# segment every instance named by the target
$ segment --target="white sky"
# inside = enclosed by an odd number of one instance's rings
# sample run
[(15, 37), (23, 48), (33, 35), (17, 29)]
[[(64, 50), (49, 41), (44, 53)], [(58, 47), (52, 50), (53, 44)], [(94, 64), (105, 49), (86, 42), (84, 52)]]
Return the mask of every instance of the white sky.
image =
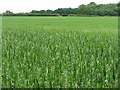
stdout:
[(67, 8), (71, 7), (72, 8), (76, 8), (80, 5), (83, 4), (87, 4), (91, 2), (96, 2), (98, 4), (102, 4), (113, 3), (117, 3), (120, 1), (118, 0), (0, 0), (0, 13), (2, 13), (6, 11), (7, 10), (9, 10), (15, 13), (22, 12), (30, 12), (32, 10), (45, 10), (49, 9), (54, 10), (58, 8)]

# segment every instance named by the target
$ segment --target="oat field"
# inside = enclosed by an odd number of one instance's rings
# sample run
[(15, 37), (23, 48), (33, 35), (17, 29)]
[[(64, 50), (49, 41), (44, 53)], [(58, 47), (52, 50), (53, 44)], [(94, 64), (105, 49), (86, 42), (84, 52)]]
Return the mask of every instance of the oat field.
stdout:
[(22, 17), (16, 17), (3, 17), (2, 34), (2, 87), (7, 88), (37, 88), (86, 88), (113, 88), (117, 87), (118, 83), (118, 24), (117, 17), (26, 17), (28, 16)]

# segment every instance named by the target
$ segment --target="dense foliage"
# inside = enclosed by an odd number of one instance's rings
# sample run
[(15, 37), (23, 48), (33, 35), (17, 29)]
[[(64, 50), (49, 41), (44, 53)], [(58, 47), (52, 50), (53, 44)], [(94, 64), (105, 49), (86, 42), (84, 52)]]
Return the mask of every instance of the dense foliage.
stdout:
[(98, 5), (94, 2), (92, 2), (86, 5), (83, 4), (81, 5), (77, 8), (59, 8), (55, 10), (39, 10), (41, 11), (34, 10), (30, 11), (32, 12), (26, 13), (16, 13), (18, 14), (13, 13), (8, 10), (4, 13), (3, 14), (3, 15), (8, 16), (8, 15), (11, 16), (11, 15), (16, 16), (58, 16), (62, 15), (63, 16), (82, 16), (80, 15), (85, 16), (92, 16), (90, 15), (99, 16), (117, 16), (118, 14), (118, 5), (116, 4), (111, 4), (113, 3), (107, 4), (98, 4)]

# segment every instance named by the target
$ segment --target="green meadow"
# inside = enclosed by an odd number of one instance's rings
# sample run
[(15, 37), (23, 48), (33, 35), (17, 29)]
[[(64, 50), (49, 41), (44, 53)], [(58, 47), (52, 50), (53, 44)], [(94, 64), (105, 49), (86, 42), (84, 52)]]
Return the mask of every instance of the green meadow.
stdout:
[(118, 86), (118, 21), (118, 17), (26, 17), (28, 16), (20, 17), (9, 16), (7, 17), (3, 16), (2, 35), (2, 87), (7, 88), (13, 87), (18, 88), (76, 88), (114, 88)]

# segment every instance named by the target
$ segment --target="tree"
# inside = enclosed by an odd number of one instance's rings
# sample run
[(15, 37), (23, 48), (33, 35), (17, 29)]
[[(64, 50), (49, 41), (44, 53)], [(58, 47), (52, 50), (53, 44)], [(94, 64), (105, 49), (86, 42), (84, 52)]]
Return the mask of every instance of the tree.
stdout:
[(50, 15), (54, 13), (53, 12), (52, 10), (47, 10), (46, 13)]
[(31, 12), (27, 13), (19, 13), (15, 14), (8, 10), (4, 13), (2, 14), (4, 15), (8, 15), (23, 16), (58, 16), (60, 15), (65, 16), (69, 16), (67, 15), (72, 16), (79, 16), (77, 15), (87, 16), (85, 15), (89, 16), (93, 15), (98, 16), (117, 16), (119, 14), (120, 16), (120, 2), (117, 4), (109, 3), (111, 4), (98, 4), (98, 5), (94, 2), (90, 2), (89, 4), (85, 5), (83, 4), (81, 5), (77, 8), (59, 8), (55, 10), (51, 11), (53, 10), (32, 10)]
[(118, 4), (117, 3), (118, 9), (116, 11), (118, 12), (118, 16), (120, 16), (120, 0)]
[(91, 2), (87, 5), (98, 5), (94, 2)]
[(4, 13), (2, 14), (5, 15), (13, 15), (13, 12), (12, 12), (8, 10)]

